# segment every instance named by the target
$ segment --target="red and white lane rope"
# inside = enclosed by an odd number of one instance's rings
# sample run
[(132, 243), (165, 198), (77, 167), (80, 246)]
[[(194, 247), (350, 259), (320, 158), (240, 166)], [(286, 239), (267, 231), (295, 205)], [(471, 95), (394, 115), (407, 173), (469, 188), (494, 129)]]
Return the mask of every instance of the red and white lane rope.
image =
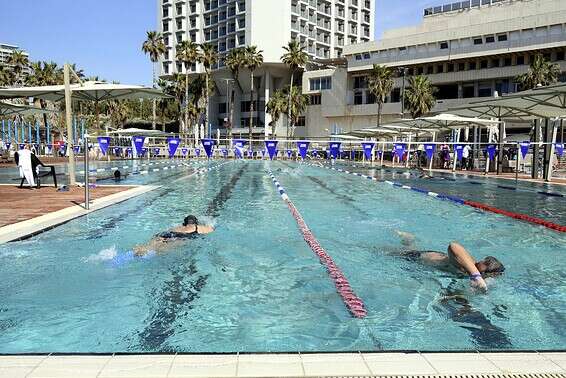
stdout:
[[(566, 226), (558, 224), (535, 217), (524, 214), (512, 212), (494, 207), (489, 205), (439, 193), (434, 192), (386, 180), (382, 182), (398, 188), (415, 191), (441, 200), (446, 200), (457, 204), (469, 206), (477, 209), (502, 215), (515, 219), (546, 227), (555, 231), (566, 233)], [(377, 178), (370, 176), (333, 167), (322, 166), (306, 163), (302, 163), (306, 165), (317, 168), (324, 168), (326, 169), (356, 176), (374, 181), (379, 181)]]
[(295, 206), (289, 198), (285, 190), (277, 180), (271, 171), (267, 171), (276, 187), (281, 197), (285, 202), (296, 221), (304, 239), (314, 253), (319, 257), (320, 261), (326, 268), (330, 276), (334, 283), (338, 293), (349, 311), (355, 318), (363, 318), (367, 315), (367, 311), (363, 302), (354, 292), (344, 274), (320, 244), (311, 231)]

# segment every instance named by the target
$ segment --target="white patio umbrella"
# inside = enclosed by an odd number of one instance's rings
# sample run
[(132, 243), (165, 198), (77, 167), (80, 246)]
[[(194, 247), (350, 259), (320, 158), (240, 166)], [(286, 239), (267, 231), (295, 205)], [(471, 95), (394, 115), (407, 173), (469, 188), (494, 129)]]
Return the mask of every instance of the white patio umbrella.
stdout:
[(150, 130), (135, 128), (129, 128), (127, 129), (120, 129), (113, 131), (107, 133), (111, 135), (130, 136), (140, 136), (157, 137), (161, 137), (172, 136), (175, 134), (163, 132), (158, 130)]
[[(133, 99), (147, 99), (170, 98), (172, 97), (165, 94), (160, 90), (134, 85), (113, 84), (109, 83), (90, 81), (77, 84), (70, 84), (70, 67), (65, 64), (65, 81), (66, 85), (62, 85), (10, 88), (0, 89), (0, 99), (6, 98), (26, 98), (30, 97), (42, 99), (55, 102), (64, 100), (66, 104), (66, 110), (67, 133), (71, 136), (72, 100), (83, 101), (91, 101), (95, 102), (96, 115), (96, 122), (98, 126), (98, 105), (99, 101)], [(73, 145), (72, 138), (67, 138), (69, 147), (69, 183), (74, 186), (75, 180), (74, 174), (75, 168)]]
[(56, 112), (51, 110), (43, 109), (32, 106), (25, 105), (19, 104), (13, 104), (0, 101), (0, 116), (8, 117), (14, 115), (34, 115), (47, 113), (51, 113)]

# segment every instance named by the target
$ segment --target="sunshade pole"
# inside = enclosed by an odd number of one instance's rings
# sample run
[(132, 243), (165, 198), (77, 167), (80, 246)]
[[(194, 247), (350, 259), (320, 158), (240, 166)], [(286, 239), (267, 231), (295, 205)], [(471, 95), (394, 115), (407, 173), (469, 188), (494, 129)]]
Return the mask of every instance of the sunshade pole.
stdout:
[(68, 174), (69, 176), (69, 186), (73, 186), (76, 184), (75, 173), (74, 146), (74, 142), (72, 139), (72, 105), (70, 83), (70, 67), (67, 62), (64, 66), (64, 75), (65, 97), (65, 116), (67, 128), (67, 148), (69, 160)]
[(497, 163), (497, 175), (501, 174), (503, 170), (503, 148), (504, 144), (503, 139), (505, 132), (505, 123), (501, 122), (501, 118), (498, 118), (499, 124), (499, 147)]

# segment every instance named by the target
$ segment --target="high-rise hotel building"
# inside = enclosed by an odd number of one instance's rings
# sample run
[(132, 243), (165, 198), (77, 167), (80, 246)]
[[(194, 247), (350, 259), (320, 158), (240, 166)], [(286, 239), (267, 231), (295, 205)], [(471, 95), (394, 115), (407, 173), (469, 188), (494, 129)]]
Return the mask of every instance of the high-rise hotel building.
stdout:
[[(216, 93), (211, 100), (209, 121), (213, 128), (222, 127), (229, 115), (229, 94), (235, 92), (234, 128), (245, 128), (253, 116), (256, 135), (268, 133), (270, 118), (265, 112), (265, 105), (273, 92), (289, 84), (290, 70), (281, 63), (281, 57), (285, 52), (283, 48), (293, 39), (300, 41), (313, 59), (331, 59), (343, 56), (344, 45), (367, 42), (373, 38), (375, 0), (158, 0), (158, 29), (164, 36), (167, 52), (159, 62), (160, 76), (166, 77), (176, 73), (185, 73), (185, 66), (176, 59), (176, 45), (183, 40), (191, 40), (197, 43), (209, 43), (216, 46), (220, 58), (213, 75), (216, 85)], [(253, 45), (263, 52), (265, 64), (254, 74), (254, 99), (256, 112), (250, 114), (250, 74), (244, 69), (236, 81), (224, 67), (224, 58), (231, 49)], [(204, 68), (197, 64), (189, 68), (189, 73), (202, 73)], [(302, 81), (298, 76), (297, 85)]]
[[(170, 75), (174, 73), (184, 73), (183, 64), (175, 59), (175, 45), (184, 40), (191, 40), (197, 43), (210, 43), (216, 46), (220, 55), (224, 56), (231, 49), (244, 46), (255, 45), (264, 52), (265, 62), (278, 63), (283, 52), (282, 47), (292, 39), (301, 41), (313, 58), (328, 59), (342, 56), (344, 45), (365, 42), (372, 40), (374, 25), (374, 0), (158, 0), (159, 31), (163, 33), (168, 50), (160, 63), (160, 75)], [(219, 63), (219, 69), (223, 64), (222, 59)], [(200, 67), (192, 67), (198, 72)]]

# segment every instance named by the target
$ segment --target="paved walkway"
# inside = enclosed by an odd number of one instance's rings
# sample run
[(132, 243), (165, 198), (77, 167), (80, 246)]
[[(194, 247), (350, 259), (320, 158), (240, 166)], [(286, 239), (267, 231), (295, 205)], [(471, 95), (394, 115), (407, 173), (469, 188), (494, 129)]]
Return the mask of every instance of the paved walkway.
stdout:
[[(39, 216), (73, 206), (77, 206), (84, 201), (84, 188), (72, 187), (69, 192), (58, 192), (53, 186), (32, 190), (25, 187), (21, 189), (13, 185), (0, 185), (0, 227), (31, 219)], [(131, 189), (131, 186), (101, 186), (91, 189), (91, 199), (96, 199)]]
[(176, 378), (193, 377), (356, 377), (385, 376), (471, 377), (514, 377), (553, 378), (566, 377), (566, 353), (416, 353), (348, 353), (326, 354), (259, 354), (190, 355), (176, 354), (136, 355), (48, 356), (0, 356), (0, 378), (49, 378), (72, 377), (77, 378), (90, 377), (107, 378), (130, 377)]

